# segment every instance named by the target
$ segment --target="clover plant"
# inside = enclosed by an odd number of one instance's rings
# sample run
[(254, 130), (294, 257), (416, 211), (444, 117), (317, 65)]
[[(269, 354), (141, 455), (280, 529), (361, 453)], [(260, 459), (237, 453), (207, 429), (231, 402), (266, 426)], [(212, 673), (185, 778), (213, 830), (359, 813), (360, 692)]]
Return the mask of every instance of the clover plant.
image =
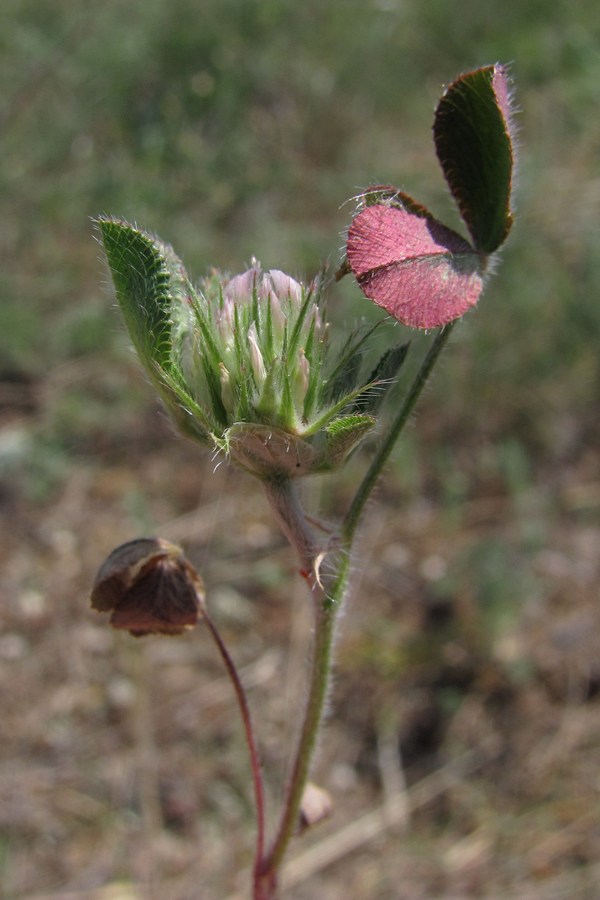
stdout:
[[(327, 323), (325, 299), (332, 283), (325, 275), (305, 284), (276, 269), (264, 270), (258, 262), (234, 276), (211, 269), (200, 281), (193, 280), (171, 247), (143, 230), (118, 218), (101, 217), (98, 226), (124, 320), (139, 358), (177, 428), (188, 437), (260, 481), (282, 531), (296, 553), (314, 615), (314, 635), (303, 719), (278, 820), (268, 843), (264, 784), (259, 745), (244, 687), (207, 604), (203, 581), (180, 549), (159, 538), (138, 538), (114, 550), (100, 569), (91, 595), (94, 609), (111, 613), (111, 624), (138, 636), (151, 633), (177, 634), (201, 620), (216, 643), (238, 699), (250, 755), (257, 823), (255, 856), (251, 884), (253, 900), (275, 900), (282, 861), (299, 823), (312, 824), (329, 806), (321, 798), (316, 815), (307, 801), (314, 793), (308, 778), (331, 676), (333, 640), (342, 607), (352, 585), (352, 555), (357, 529), (372, 490), (457, 320), (478, 302), (490, 270), (490, 258), (506, 239), (512, 223), (511, 190), (514, 151), (510, 80), (504, 65), (488, 65), (461, 76), (448, 87), (438, 105), (432, 130), (442, 172), (469, 233), (469, 240), (438, 221), (425, 207), (394, 186), (371, 186), (362, 193), (348, 229), (346, 251), (336, 277), (353, 274), (364, 296), (411, 329), (437, 330), (400, 403), (388, 389), (401, 375), (409, 344), (391, 345), (371, 371), (363, 372), (362, 357), (368, 334), (358, 328), (340, 336)], [(305, 513), (298, 491), (298, 480), (319, 473), (336, 473), (368, 433), (378, 430), (374, 451), (348, 508), (332, 534), (324, 534)]]

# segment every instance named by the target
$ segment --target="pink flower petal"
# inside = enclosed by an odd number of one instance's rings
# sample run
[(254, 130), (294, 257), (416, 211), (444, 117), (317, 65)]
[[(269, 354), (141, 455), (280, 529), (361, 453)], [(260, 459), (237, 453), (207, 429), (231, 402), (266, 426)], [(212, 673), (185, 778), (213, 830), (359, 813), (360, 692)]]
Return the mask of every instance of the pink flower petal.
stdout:
[(302, 286), (294, 279), (280, 270), (274, 269), (270, 269), (263, 277), (263, 292), (268, 293), (273, 290), (280, 300), (287, 297), (300, 304), (302, 297)]
[(232, 278), (224, 285), (223, 294), (226, 299), (230, 299), (237, 303), (251, 302), (252, 298), (252, 294), (256, 280), (260, 273), (260, 266), (256, 265), (242, 273), (237, 275)]

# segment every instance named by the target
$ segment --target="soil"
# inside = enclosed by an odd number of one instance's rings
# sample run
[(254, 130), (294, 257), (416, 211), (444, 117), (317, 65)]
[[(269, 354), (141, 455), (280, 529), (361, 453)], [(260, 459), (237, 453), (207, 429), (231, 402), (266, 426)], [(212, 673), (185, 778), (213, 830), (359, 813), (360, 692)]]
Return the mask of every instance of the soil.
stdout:
[[(274, 809), (301, 707), (311, 631), (305, 587), (257, 484), (176, 437), (150, 400), (129, 411), (117, 427), (74, 436), (58, 472), (29, 463), (2, 478), (0, 649), (0, 765), (1, 893), (8, 898), (119, 900), (155, 898), (215, 900), (246, 895), (254, 835), (248, 766), (232, 691), (203, 627), (177, 638), (135, 638), (113, 631), (87, 600), (96, 569), (115, 546), (134, 537), (158, 535), (182, 545), (208, 585), (208, 601), (248, 686)], [(284, 880), (289, 900), (469, 898), (594, 898), (600, 896), (600, 647), (598, 481), (597, 456), (584, 446), (568, 460), (546, 461), (518, 492), (497, 478), (473, 479), (458, 501), (450, 497), (440, 476), (426, 467), (418, 494), (406, 489), (391, 469), (370, 510), (355, 563), (355, 588), (338, 636), (336, 676), (313, 779), (333, 797), (334, 814), (295, 841)], [(3, 383), (2, 447), (40, 441), (35, 386), (12, 379)], [(358, 454), (335, 484), (316, 479), (307, 487), (307, 504), (335, 520), (365, 464)], [(424, 434), (441, 437), (424, 411)]]

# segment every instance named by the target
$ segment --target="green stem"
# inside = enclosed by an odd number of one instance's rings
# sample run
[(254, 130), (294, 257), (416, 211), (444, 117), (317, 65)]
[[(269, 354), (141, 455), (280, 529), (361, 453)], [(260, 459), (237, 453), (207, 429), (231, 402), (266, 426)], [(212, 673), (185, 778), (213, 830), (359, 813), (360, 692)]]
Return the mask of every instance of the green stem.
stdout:
[(347, 582), (347, 568), (343, 556), (336, 571), (322, 574), (316, 570), (319, 549), (296, 495), (295, 486), (291, 481), (277, 481), (266, 484), (267, 494), (281, 527), (298, 554), (306, 580), (311, 588), (315, 614), (315, 630), (309, 691), (300, 735), (293, 764), (287, 786), (285, 799), (279, 825), (271, 847), (258, 870), (259, 878), (255, 883), (255, 896), (260, 896), (260, 881), (275, 886), (277, 874), (290, 841), (298, 826), (301, 805), (326, 701), (331, 676), (333, 647), (337, 612), (341, 606)]
[(430, 347), (417, 373), (390, 429), (380, 446), (355, 495), (342, 524), (341, 534), (344, 547), (349, 551), (365, 505), (392, 451), (399, 436), (407, 422), (432, 371), (451, 333), (454, 321), (440, 329)]
[(315, 747), (330, 682), (333, 644), (335, 630), (336, 614), (339, 604), (322, 603), (317, 612), (311, 681), (303, 725), (289, 782), (283, 811), (278, 830), (271, 848), (265, 859), (262, 869), (263, 874), (278, 870), (290, 840), (298, 827), (301, 804)]
[(341, 533), (342, 547), (333, 571), (322, 572), (319, 568), (319, 548), (297, 496), (295, 485), (287, 478), (275, 479), (265, 483), (267, 495), (282, 530), (298, 554), (304, 575), (311, 588), (315, 612), (315, 633), (309, 693), (301, 732), (288, 784), (279, 826), (270, 849), (255, 867), (254, 894), (255, 900), (276, 898), (278, 872), (290, 841), (297, 828), (302, 800), (323, 714), (331, 677), (333, 647), (337, 614), (343, 603), (350, 576), (350, 555), (355, 534), (366, 503), (381, 472), (423, 389), (452, 330), (452, 322), (438, 332), (418, 371), (391, 427), (358, 489), (342, 525)]

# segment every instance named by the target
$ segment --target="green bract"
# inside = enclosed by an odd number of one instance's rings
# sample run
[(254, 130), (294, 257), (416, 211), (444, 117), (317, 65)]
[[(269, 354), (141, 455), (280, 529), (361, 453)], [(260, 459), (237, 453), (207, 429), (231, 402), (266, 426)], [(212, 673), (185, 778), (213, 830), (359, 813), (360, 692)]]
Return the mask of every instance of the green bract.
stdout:
[(382, 394), (406, 357), (404, 350), (388, 353), (367, 381), (360, 379), (361, 346), (365, 336), (352, 335), (335, 359), (329, 349), (327, 324), (323, 320), (322, 286), (319, 280), (307, 287), (278, 270), (263, 271), (256, 261), (248, 271), (231, 278), (215, 272), (194, 286), (173, 250), (152, 236), (121, 220), (102, 218), (98, 222), (122, 312), (132, 340), (145, 367), (180, 430), (199, 441), (227, 453), (236, 464), (263, 478), (306, 475), (338, 466), (372, 427)]

